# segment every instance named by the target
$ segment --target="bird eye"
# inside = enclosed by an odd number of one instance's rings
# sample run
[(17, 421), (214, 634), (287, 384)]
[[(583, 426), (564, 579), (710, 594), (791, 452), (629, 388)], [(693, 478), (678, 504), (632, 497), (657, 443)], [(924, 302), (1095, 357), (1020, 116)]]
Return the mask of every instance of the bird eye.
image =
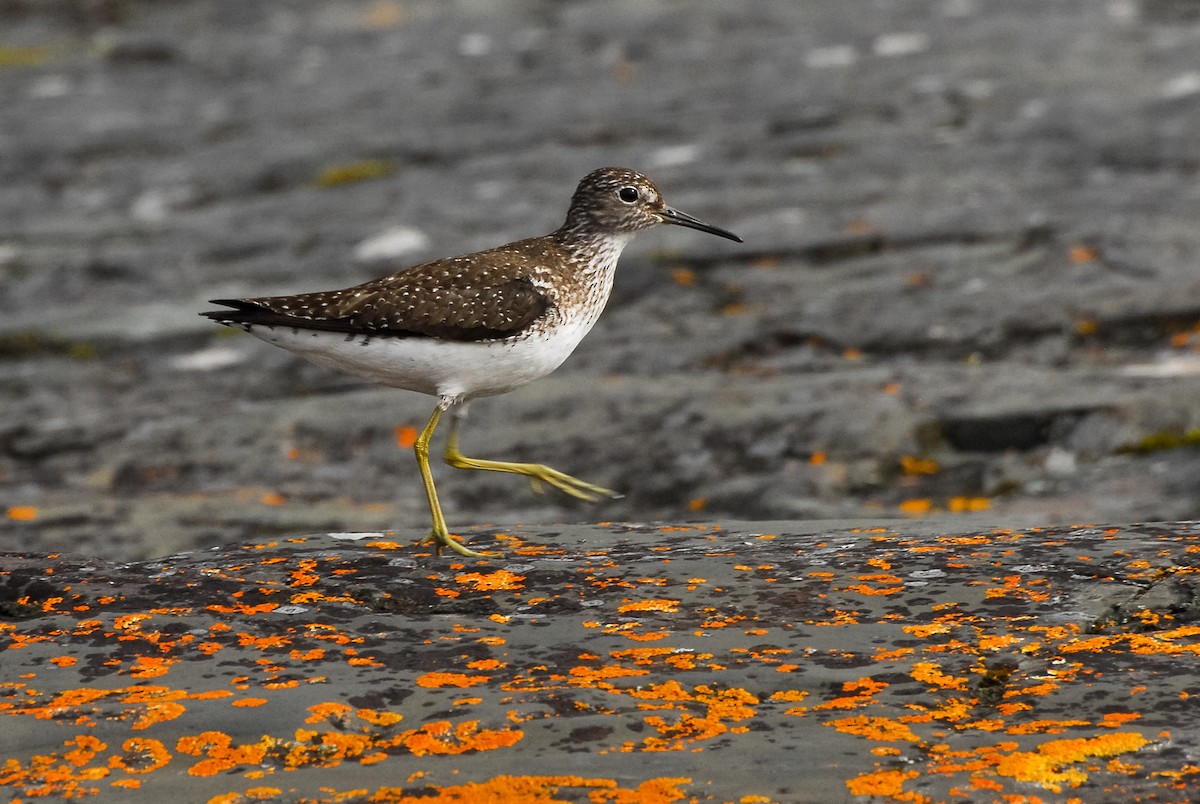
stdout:
[(639, 193), (637, 189), (630, 186), (622, 187), (618, 192), (618, 196), (623, 203), (631, 204), (637, 201), (639, 197)]

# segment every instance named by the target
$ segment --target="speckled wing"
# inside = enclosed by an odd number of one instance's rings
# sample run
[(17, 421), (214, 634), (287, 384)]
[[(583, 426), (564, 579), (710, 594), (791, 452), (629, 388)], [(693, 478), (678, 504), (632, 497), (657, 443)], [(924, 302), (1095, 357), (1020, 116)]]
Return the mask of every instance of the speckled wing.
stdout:
[(342, 290), (288, 296), (211, 300), (234, 309), (205, 312), (205, 316), (226, 324), (281, 326), (363, 335), (402, 337), (428, 337), (457, 341), (491, 340), (516, 335), (553, 311), (553, 302), (534, 285), (527, 270), (522, 270), (520, 255), (515, 259), (487, 264), (461, 257), (438, 260)]

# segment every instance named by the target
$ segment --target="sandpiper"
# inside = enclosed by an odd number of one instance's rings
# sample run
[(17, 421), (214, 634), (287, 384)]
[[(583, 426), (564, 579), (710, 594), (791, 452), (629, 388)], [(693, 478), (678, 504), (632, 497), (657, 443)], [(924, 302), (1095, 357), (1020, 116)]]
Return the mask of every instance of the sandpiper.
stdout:
[(259, 338), (319, 364), (382, 384), (436, 396), (438, 403), (414, 446), (433, 521), (429, 539), (439, 552), (443, 545), (465, 556), (489, 555), (465, 547), (447, 528), (428, 463), (429, 442), (444, 411), (453, 411), (444, 459), (452, 467), (513, 473), (527, 476), (537, 492), (544, 483), (585, 501), (618, 494), (543, 465), (468, 458), (458, 450), (458, 428), (469, 400), (505, 393), (550, 373), (564, 361), (593, 326), (609, 299), (619, 254), (637, 232), (663, 223), (683, 226), (741, 242), (739, 236), (668, 207), (654, 183), (641, 173), (625, 168), (601, 168), (583, 178), (572, 197), (565, 223), (552, 233), (476, 253), (433, 261), (349, 288), (287, 296), (212, 300), (231, 309), (201, 313), (222, 324), (240, 327)]

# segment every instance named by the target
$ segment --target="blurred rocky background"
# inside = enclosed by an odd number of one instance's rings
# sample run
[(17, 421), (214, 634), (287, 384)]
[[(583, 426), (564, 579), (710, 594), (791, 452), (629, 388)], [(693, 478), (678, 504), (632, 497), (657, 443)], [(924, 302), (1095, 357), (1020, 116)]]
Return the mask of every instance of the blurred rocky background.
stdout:
[(559, 225), (576, 181), (595, 166), (624, 165), (650, 173), (673, 205), (744, 236), (744, 246), (682, 230), (647, 233), (626, 251), (609, 311), (569, 362), (552, 377), (474, 407), (462, 444), (468, 455), (545, 462), (626, 495), (596, 506), (533, 492), (517, 478), (435, 468), (450, 524), (618, 520), (964, 517), (998, 526), (1188, 518), (1200, 515), (1200, 61), (1200, 3), (1193, 0), (922, 0), (722, 3), (655, 0), (490, 3), (440, 0), (0, 0), (0, 550), (79, 551), (116, 560), (303, 532), (385, 529), (423, 536), (429, 516), (408, 441), (431, 413), (432, 399), (345, 378), (196, 316), (210, 298), (333, 289), (404, 266), (543, 233)]

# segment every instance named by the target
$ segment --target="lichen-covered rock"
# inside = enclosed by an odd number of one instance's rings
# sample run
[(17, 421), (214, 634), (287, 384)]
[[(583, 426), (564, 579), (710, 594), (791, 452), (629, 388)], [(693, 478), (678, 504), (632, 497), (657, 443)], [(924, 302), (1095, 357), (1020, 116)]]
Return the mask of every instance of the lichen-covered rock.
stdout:
[(827, 530), (794, 522), (676, 526), (625, 525), (470, 531), (471, 543), (503, 550), (500, 559), (441, 558), (384, 533), (296, 537), (133, 564), (114, 564), (72, 555), (5, 554), (0, 559), (0, 789), (20, 799), (54, 796), (134, 801), (826, 802), (871, 795), (875, 801), (972, 800), (1035, 795), (1041, 799), (1186, 801), (1200, 783), (1196, 662), (1200, 644), (1200, 529), (1193, 523), (958, 532), (867, 525)]

